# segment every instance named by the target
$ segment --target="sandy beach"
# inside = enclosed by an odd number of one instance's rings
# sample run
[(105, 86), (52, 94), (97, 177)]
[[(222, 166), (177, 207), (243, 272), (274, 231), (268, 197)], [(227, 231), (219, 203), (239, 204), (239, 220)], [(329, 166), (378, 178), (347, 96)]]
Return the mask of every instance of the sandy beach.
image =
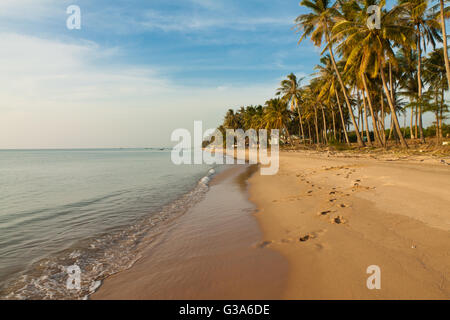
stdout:
[[(216, 177), (205, 199), (173, 224), (132, 268), (107, 279), (99, 290), (90, 298), (97, 299), (450, 299), (450, 168), (446, 161), (427, 157), (406, 158), (391, 156), (380, 157), (351, 155), (331, 155), (325, 152), (299, 151), (281, 153), (278, 175), (263, 176), (256, 172), (248, 179), (248, 191), (245, 182), (249, 175), (248, 167), (238, 166)], [(381, 271), (381, 290), (367, 289), (367, 267), (377, 265)]]
[[(289, 262), (289, 275), (283, 298), (290, 299), (450, 299), (450, 168), (445, 161), (421, 157), (403, 160), (393, 156), (382, 159), (339, 157), (306, 151), (293, 153), (282, 153), (280, 160), (280, 172), (274, 176), (263, 176), (256, 174), (250, 179), (251, 200), (259, 206), (257, 216), (264, 234), (264, 240), (268, 248), (275, 249), (283, 254)], [(376, 265), (381, 268), (381, 290), (367, 290), (366, 281), (370, 275), (366, 274), (367, 266)]]

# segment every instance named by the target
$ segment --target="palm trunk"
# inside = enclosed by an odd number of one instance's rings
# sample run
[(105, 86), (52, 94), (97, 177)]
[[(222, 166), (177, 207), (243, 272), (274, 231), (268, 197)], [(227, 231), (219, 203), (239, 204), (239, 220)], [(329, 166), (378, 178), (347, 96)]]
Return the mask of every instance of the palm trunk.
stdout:
[(418, 52), (418, 101), (418, 123), (420, 138), (422, 143), (425, 143), (425, 139), (423, 131), (422, 120), (422, 112), (421, 107), (422, 101), (422, 91), (421, 70), (421, 46), (420, 42), (421, 38), (420, 36), (420, 32), (418, 32), (417, 48)]
[(287, 127), (284, 123), (279, 123), (281, 124), (280, 128), (281, 126), (285, 131), (289, 142), (292, 147), (294, 146), (291, 136)]
[(442, 123), (443, 119), (444, 99), (444, 90), (442, 87), (441, 94), (440, 111), (439, 123), (440, 133), (439, 132), (441, 140), (443, 139)]
[(395, 110), (394, 102), (392, 101), (386, 82), (386, 80), (383, 68), (381, 62), (380, 65), (380, 72), (384, 90), (387, 97), (388, 103), (391, 110), (391, 117), (393, 117), (395, 129), (399, 137), (402, 146), (406, 148), (408, 148), (408, 146), (402, 134), (401, 133), (400, 127), (397, 116)]
[(335, 115), (335, 113), (333, 109), (331, 109), (332, 113), (333, 128), (333, 132), (334, 140), (336, 140), (337, 139), (336, 132)]
[[(361, 127), (363, 125), (361, 119), (362, 119), (361, 114), (361, 109), (359, 104), (358, 103), (357, 112), (358, 110), (357, 115), (358, 119), (357, 121), (358, 127)], [(363, 129), (361, 129), (361, 136), (363, 133)]]
[(301, 130), (301, 134), (302, 136), (301, 138), (304, 142), (304, 132), (303, 128), (302, 119), (299, 106), (298, 107), (298, 103), (296, 100), (295, 103), (298, 113), (299, 117), (299, 121)]
[(342, 125), (344, 133), (345, 138), (347, 145), (351, 145), (350, 144), (346, 128), (345, 123), (345, 122), (342, 109), (341, 107), (340, 100), (336, 89), (335, 92), (335, 93), (338, 105), (339, 110), (342, 123)]
[(414, 112), (414, 108), (415, 107), (411, 106), (411, 111), (410, 128), (410, 139), (413, 140), (415, 138), (413, 130), (414, 126), (413, 128), (413, 120)]
[(390, 126), (390, 128), (388, 138), (388, 140), (391, 140), (392, 138), (393, 130), (394, 128), (393, 119), (391, 115)]
[(363, 99), (364, 111), (366, 127), (366, 131), (367, 141), (369, 146), (372, 146), (372, 143), (370, 135), (368, 119), (368, 113), (366, 103), (365, 95), (363, 93)]
[[(362, 75), (363, 83), (365, 90), (367, 94), (367, 99), (369, 107), (371, 113), (373, 128), (374, 133), (376, 141), (382, 146), (383, 146), (378, 130), (374, 113), (371, 99), (370, 94), (370, 93), (367, 86), (365, 74), (363, 73)], [(363, 96), (364, 98), (364, 93)]]
[(440, 0), (440, 14), (441, 26), (443, 38), (443, 46), (445, 65), (448, 85), (449, 91), (450, 89), (450, 66), (448, 54), (447, 40), (446, 29), (444, 14), (444, 0)]
[(364, 147), (364, 142), (361, 137), (353, 112), (347, 93), (346, 87), (345, 87), (339, 71), (337, 67), (329, 37), (328, 30), (326, 30), (326, 37), (327, 43), (330, 43), (329, 47), (328, 47), (333, 67), (337, 75), (338, 79), (339, 82), (344, 95), (345, 101), (347, 105), (349, 113), (351, 117), (353, 125), (355, 129), (358, 144), (360, 147)]
[[(395, 108), (396, 110), (396, 102), (394, 92), (394, 83), (392, 75), (392, 66), (390, 62), (389, 63), (389, 86), (391, 98), (393, 102)], [(393, 124), (391, 120), (391, 133), (393, 133), (393, 134), (397, 144), (398, 143), (398, 139), (397, 134), (393, 129)]]
[(439, 130), (440, 132), (439, 125), (439, 111), (438, 109), (435, 113), (436, 123), (436, 140), (439, 145), (440, 137)]
[(389, 76), (390, 92), (392, 101), (395, 101), (394, 94), (394, 90), (392, 74), (392, 66), (390, 62), (389, 64)]
[(322, 112), (324, 128), (323, 127), (324, 137), (325, 144), (328, 144), (327, 135), (327, 128), (326, 119), (323, 106), (321, 108)]
[[(417, 139), (419, 137), (418, 130), (418, 108), (416, 104), (415, 111), (415, 138)], [(417, 101), (417, 105), (418, 104), (421, 102)]]
[(341, 116), (342, 126), (342, 130), (344, 130), (345, 142), (348, 144), (346, 145), (350, 145), (350, 141), (348, 138), (347, 129), (345, 126), (344, 114), (343, 114), (341, 105), (341, 101), (339, 100), (339, 96), (337, 92), (337, 90), (334, 91), (334, 92), (336, 96), (336, 101), (337, 99), (339, 109), (339, 113)]
[(317, 108), (318, 107), (314, 106), (315, 119), (315, 123), (316, 139), (316, 143), (319, 144), (320, 144), (319, 138), (318, 123)]
[(311, 145), (312, 143), (311, 127), (309, 121), (307, 123), (309, 135), (309, 141)]
[(381, 126), (383, 141), (384, 145), (387, 146), (386, 138), (385, 127), (386, 114), (384, 108), (384, 104), (383, 93), (381, 89), (380, 96), (380, 101), (381, 115), (382, 121)]

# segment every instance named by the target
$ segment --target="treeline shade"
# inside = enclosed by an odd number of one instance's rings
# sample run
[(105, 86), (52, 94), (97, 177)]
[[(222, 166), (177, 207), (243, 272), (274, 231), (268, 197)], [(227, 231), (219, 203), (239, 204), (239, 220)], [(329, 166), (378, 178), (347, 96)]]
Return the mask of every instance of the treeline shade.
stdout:
[[(445, 24), (445, 19), (450, 17), (449, 0), (440, 0), (435, 3), (424, 0), (401, 0), (391, 9), (384, 8), (385, 2), (376, 0), (354, 1), (304, 0), (299, 4), (309, 11), (297, 17), (295, 21), (300, 43), (308, 38), (317, 46), (323, 49), (320, 64), (315, 67), (316, 71), (308, 83), (292, 74), (288, 75), (276, 92), (277, 98), (268, 100), (264, 105), (241, 107), (238, 111), (228, 110), (223, 123), (219, 128), (223, 133), (227, 129), (279, 129), (283, 140), (292, 144), (292, 135), (297, 135), (305, 143), (326, 144), (339, 141), (350, 144), (354, 137), (359, 146), (371, 145), (386, 146), (387, 140), (391, 138), (401, 143), (404, 148), (408, 147), (407, 139), (419, 139), (424, 143), (426, 136), (422, 120), (423, 113), (432, 112), (435, 116), (434, 132), (439, 142), (444, 136), (445, 120), (449, 107), (445, 99), (445, 93), (450, 87), (450, 74), (447, 50), (435, 46), (441, 42), (447, 48)], [(367, 22), (373, 12), (367, 9), (374, 4), (381, 7), (380, 28), (372, 28)], [(408, 128), (400, 126), (399, 115), (405, 115), (407, 108), (411, 110)], [(348, 131), (351, 124), (354, 130), (351, 135)], [(391, 124), (385, 128), (386, 119)]]

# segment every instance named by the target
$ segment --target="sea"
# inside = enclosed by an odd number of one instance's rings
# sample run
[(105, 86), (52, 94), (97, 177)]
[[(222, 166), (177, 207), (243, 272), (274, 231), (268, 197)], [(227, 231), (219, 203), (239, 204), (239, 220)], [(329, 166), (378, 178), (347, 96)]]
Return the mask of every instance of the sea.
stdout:
[(162, 148), (141, 149), (84, 149), (62, 150), (0, 150), (0, 299), (86, 299), (97, 290), (105, 278), (130, 267), (138, 260), (143, 249), (164, 231), (164, 226), (170, 223), (176, 223), (176, 219), (203, 198), (208, 189), (208, 182), (215, 173), (225, 169), (225, 165), (174, 165), (171, 160), (171, 150)]

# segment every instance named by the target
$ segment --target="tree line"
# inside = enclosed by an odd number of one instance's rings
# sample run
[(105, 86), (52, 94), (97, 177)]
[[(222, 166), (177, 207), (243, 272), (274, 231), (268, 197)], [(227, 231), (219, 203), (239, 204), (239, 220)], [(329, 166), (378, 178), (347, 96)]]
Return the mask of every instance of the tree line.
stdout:
[[(390, 9), (384, 8), (385, 1), (373, 0), (344, 0), (333, 2), (326, 0), (304, 0), (299, 4), (308, 9), (308, 13), (298, 16), (295, 21), (295, 28), (300, 35), (299, 44), (308, 38), (322, 50), (320, 61), (308, 82), (303, 78), (299, 79), (291, 72), (276, 91), (276, 97), (269, 100), (263, 105), (241, 107), (238, 111), (229, 108), (226, 114), (223, 123), (218, 129), (224, 133), (226, 129), (279, 129), (285, 143), (293, 143), (294, 137), (307, 144), (345, 143), (349, 145), (354, 141), (360, 146), (386, 146), (389, 139), (396, 140), (403, 148), (408, 148), (408, 139), (419, 139), (423, 144), (429, 130), (424, 129), (422, 117), (425, 112), (432, 112), (435, 118), (434, 133), (439, 143), (447, 133), (448, 127), (444, 122), (449, 109), (445, 94), (450, 86), (450, 69), (447, 50), (445, 19), (450, 17), (448, 0), (439, 0), (436, 5), (426, 0), (400, 0)], [(379, 25), (375, 27), (367, 22), (371, 17), (369, 6), (380, 6)], [(404, 125), (400, 125), (400, 116), (410, 109), (410, 119), (404, 118)], [(442, 42), (443, 48), (437, 47)]]

